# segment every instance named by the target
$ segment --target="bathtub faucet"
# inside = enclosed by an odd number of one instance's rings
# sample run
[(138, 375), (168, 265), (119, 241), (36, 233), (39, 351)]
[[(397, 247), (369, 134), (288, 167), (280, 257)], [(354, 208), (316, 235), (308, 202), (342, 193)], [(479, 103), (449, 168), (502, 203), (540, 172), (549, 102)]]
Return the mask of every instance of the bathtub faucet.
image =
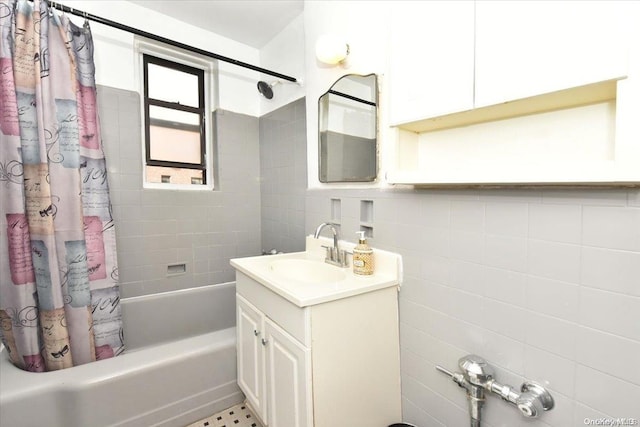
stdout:
[(520, 394), (510, 386), (499, 383), (494, 378), (494, 372), (484, 359), (476, 355), (470, 354), (459, 359), (458, 364), (461, 372), (451, 372), (440, 366), (436, 366), (437, 370), (449, 376), (456, 383), (467, 391), (471, 421), (471, 427), (480, 427), (481, 417), (481, 410), (485, 401), (485, 390), (496, 394), (509, 403), (514, 405), (526, 418), (537, 418), (544, 411), (548, 411), (554, 407), (554, 400), (547, 390), (543, 386), (531, 381), (527, 381), (522, 384)]
[(330, 227), (333, 235), (333, 247), (329, 246), (323, 246), (326, 250), (325, 262), (343, 268), (348, 267), (348, 264), (345, 250), (340, 250), (338, 242), (339, 240), (339, 233), (337, 228), (335, 224), (326, 222), (319, 225), (316, 230), (314, 236), (315, 240), (319, 238), (320, 234), (325, 227)]

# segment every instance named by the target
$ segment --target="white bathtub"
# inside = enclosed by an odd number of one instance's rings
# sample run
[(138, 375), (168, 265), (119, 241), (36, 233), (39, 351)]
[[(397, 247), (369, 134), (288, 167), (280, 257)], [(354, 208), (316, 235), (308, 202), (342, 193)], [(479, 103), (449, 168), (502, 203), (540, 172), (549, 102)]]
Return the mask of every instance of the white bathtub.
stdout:
[(0, 426), (13, 427), (45, 426), (50, 427), (151, 426), (182, 427), (242, 401), (243, 397), (236, 384), (235, 285), (230, 283), (145, 296), (122, 299), (122, 305), (127, 351), (121, 356), (59, 371), (43, 373), (32, 373), (21, 370), (10, 364), (4, 350), (0, 355)]

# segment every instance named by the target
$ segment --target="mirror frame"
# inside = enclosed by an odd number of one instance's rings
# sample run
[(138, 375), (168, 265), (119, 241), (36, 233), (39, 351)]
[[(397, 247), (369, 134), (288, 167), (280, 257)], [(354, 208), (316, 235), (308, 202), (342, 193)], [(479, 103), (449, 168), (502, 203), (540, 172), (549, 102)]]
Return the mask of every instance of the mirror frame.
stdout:
[[(378, 178), (379, 168), (379, 77), (376, 73), (364, 74), (350, 73), (342, 76), (332, 83), (330, 88), (318, 98), (318, 115), (317, 122), (318, 130), (317, 134), (318, 138), (318, 178), (319, 182), (328, 184), (335, 183), (369, 183), (376, 182)], [(361, 178), (334, 180), (322, 180), (322, 169), (326, 164), (326, 159), (323, 163), (321, 136), (321, 122), (322, 98), (330, 94), (337, 94), (346, 98), (372, 105), (375, 107), (375, 142), (374, 171), (373, 176), (369, 176)], [(368, 101), (340, 92), (333, 90), (334, 86), (343, 79), (352, 76), (365, 78), (373, 76), (375, 85), (374, 101)]]

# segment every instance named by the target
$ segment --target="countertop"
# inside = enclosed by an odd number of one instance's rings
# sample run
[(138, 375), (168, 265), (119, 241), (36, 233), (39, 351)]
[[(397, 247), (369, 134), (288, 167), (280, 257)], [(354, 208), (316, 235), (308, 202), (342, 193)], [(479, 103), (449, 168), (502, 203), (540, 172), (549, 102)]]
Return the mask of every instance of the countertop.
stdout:
[[(366, 276), (354, 274), (351, 267), (344, 268), (329, 266), (344, 272), (344, 278), (322, 283), (311, 283), (286, 277), (273, 271), (272, 263), (279, 260), (298, 259), (324, 263), (325, 252), (321, 245), (333, 244), (331, 240), (326, 238), (315, 239), (309, 235), (306, 244), (306, 251), (300, 252), (275, 255), (268, 255), (231, 259), (231, 265), (238, 270), (299, 307), (304, 307), (331, 301), (401, 284), (402, 278), (402, 260), (400, 255), (386, 251), (374, 249), (375, 268), (374, 274)], [(340, 249), (353, 250), (354, 243), (340, 241)]]

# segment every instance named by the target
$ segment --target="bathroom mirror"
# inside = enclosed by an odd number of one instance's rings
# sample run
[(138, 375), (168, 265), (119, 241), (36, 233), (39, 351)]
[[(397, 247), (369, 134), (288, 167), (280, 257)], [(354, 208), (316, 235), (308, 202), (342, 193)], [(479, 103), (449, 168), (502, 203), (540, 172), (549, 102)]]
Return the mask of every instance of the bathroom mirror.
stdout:
[(351, 74), (344, 76), (335, 82), (328, 91), (319, 98), (319, 180), (324, 183), (341, 182), (370, 182), (375, 180), (377, 175), (377, 107), (378, 99), (377, 76), (373, 74), (363, 76)]

